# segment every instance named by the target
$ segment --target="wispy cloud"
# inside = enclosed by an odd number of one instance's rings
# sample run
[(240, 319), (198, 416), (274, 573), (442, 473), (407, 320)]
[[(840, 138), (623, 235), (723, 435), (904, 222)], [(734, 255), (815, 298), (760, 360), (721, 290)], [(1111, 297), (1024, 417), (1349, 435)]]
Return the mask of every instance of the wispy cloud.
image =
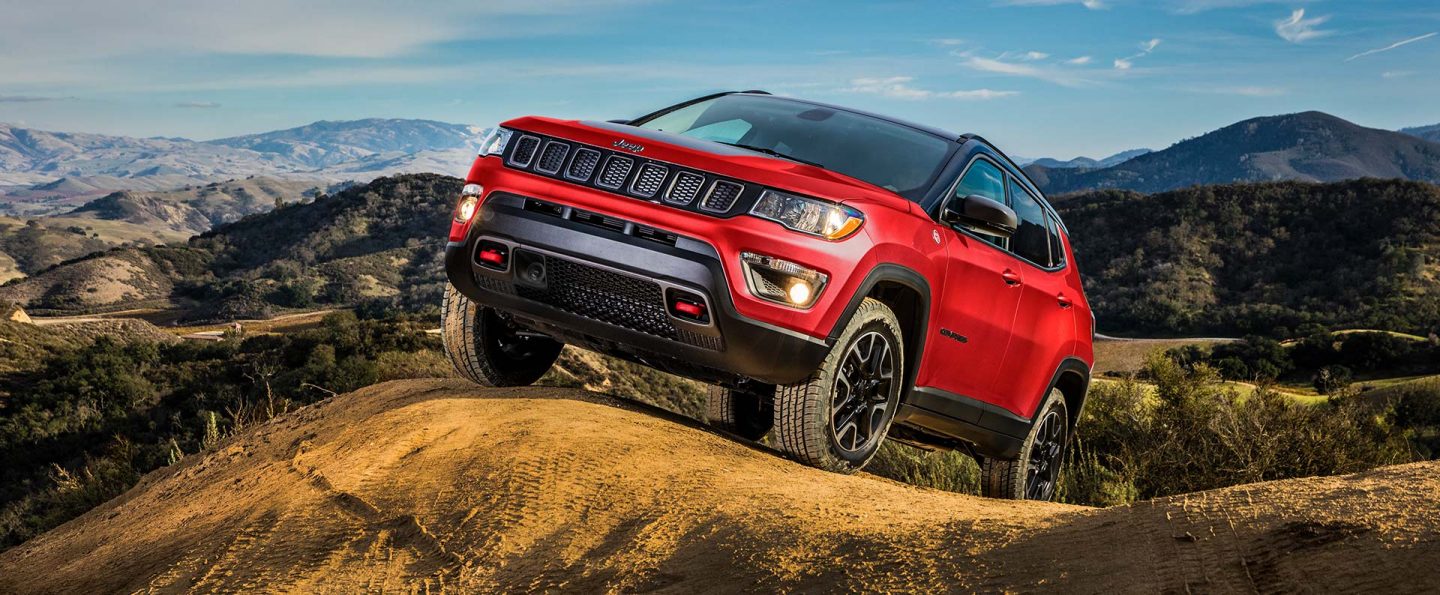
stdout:
[(174, 107), (178, 108), (197, 109), (212, 109), (221, 107), (221, 104), (216, 102), (188, 101), (174, 104)]
[(1100, 10), (1108, 7), (1102, 0), (1000, 0), (1000, 4), (1011, 6), (1050, 6), (1070, 4), (1077, 4), (1091, 10)]
[(1428, 39), (1440, 34), (1440, 32), (1433, 32), (1396, 42), (1387, 46), (1373, 49), (1358, 53), (1346, 59), (1345, 62), (1349, 62), (1359, 58), (1390, 51), (1414, 43)]
[(1162, 43), (1161, 39), (1155, 38), (1145, 42), (1140, 45), (1140, 51), (1133, 55), (1123, 58), (1118, 58), (1114, 60), (1113, 65), (1115, 69), (1125, 71), (1133, 68), (1134, 61), (1149, 55)]
[(1301, 4), (1312, 0), (1169, 0), (1168, 4), (1172, 11), (1181, 14), (1195, 14), (1212, 10), (1245, 7), (1264, 4)]
[(1410, 77), (1417, 73), (1413, 71), (1386, 71), (1381, 74), (1381, 77), (1385, 79), (1396, 79)]
[(0, 95), (0, 103), (34, 103), (71, 100), (76, 99), (73, 97), (37, 96), (31, 95)]
[(1093, 85), (1098, 82), (1088, 75), (1095, 69), (1062, 68), (1047, 64), (1015, 62), (1000, 59), (977, 56), (970, 53), (958, 54), (963, 59), (962, 65), (977, 71), (996, 74), (1036, 79), (1067, 87), (1080, 87)]
[(967, 40), (960, 38), (940, 38), (936, 39), (927, 40), (931, 43), (938, 46), (949, 47), (957, 46), (966, 44)]
[(1086, 65), (1090, 64), (1093, 60), (1091, 56), (1085, 55), (1087, 56), (1081, 56), (1067, 60), (1065, 62), (1072, 65)]
[(1196, 87), (1192, 90), (1204, 93), (1250, 97), (1275, 97), (1288, 94), (1289, 90), (1281, 87), (1265, 86), (1207, 86), (1203, 87)]
[(1318, 29), (1319, 26), (1329, 21), (1330, 16), (1321, 16), (1305, 19), (1305, 9), (1301, 8), (1294, 10), (1289, 18), (1279, 20), (1274, 23), (1276, 35), (1291, 43), (1300, 43), (1310, 40), (1330, 35), (1333, 31)]
[(1014, 91), (999, 91), (988, 89), (944, 91), (935, 91), (915, 88), (910, 85), (915, 79), (909, 76), (894, 76), (877, 78), (858, 78), (851, 81), (850, 86), (841, 90), (845, 92), (874, 94), (897, 99), (912, 100), (921, 100), (937, 98), (967, 100), (987, 100), (1019, 95)]

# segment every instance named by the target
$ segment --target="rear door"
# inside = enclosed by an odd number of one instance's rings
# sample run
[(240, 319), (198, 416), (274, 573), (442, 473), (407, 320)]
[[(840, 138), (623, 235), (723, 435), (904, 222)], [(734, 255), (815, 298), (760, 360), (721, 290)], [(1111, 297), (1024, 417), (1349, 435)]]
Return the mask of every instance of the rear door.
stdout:
[(1059, 237), (1052, 237), (1058, 228), (1039, 199), (1012, 177), (1008, 181), (1012, 208), (1016, 211), (1019, 225), (1009, 245), (1016, 266), (1024, 269), (1024, 283), (1006, 354), (991, 389), (996, 398), (993, 403), (1025, 418), (1031, 418), (1061, 361), (1071, 354), (1075, 340), (1074, 304), (1080, 297), (1070, 285), (1063, 250), (1059, 250)]
[[(927, 337), (925, 362), (917, 379), (917, 384), (985, 401), (993, 401), (995, 379), (1004, 356), (1011, 333), (1011, 327), (1022, 293), (1024, 271), (1004, 249), (1004, 239), (956, 230), (941, 226), (937, 231), (943, 236), (946, 249), (946, 275), (937, 313), (938, 336)], [(948, 198), (978, 195), (1005, 203), (1005, 175), (1000, 167), (986, 158), (974, 160)]]

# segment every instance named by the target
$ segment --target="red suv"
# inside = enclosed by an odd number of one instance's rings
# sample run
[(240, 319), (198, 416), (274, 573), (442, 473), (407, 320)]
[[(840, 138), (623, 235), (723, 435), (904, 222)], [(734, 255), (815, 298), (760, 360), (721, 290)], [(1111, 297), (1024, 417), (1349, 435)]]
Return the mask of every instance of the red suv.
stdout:
[(449, 280), (443, 319), (445, 348), (461, 374), (485, 386), (528, 385), (543, 376), (566, 342), (711, 384), (709, 421), (752, 441), (773, 432), (772, 444), (800, 462), (845, 473), (862, 469), (886, 437), (926, 449), (962, 449), (981, 461), (986, 495), (1011, 498), (1053, 499), (1063, 453), (1086, 395), (1091, 367), (1093, 322), (1063, 223), (1021, 169), (985, 140), (864, 112), (754, 91), (706, 96), (629, 121), (595, 122), (526, 117), (505, 122), (485, 138), (453, 215), (445, 264)]

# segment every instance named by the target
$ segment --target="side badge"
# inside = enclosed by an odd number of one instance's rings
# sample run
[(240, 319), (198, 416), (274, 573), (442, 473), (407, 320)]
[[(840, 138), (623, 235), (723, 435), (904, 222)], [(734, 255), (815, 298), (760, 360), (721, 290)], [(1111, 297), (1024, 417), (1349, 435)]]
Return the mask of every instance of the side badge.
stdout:
[(932, 229), (932, 238), (938, 246), (941, 242), (941, 236), (938, 230)]
[(968, 337), (959, 334), (949, 329), (941, 328), (940, 333), (943, 336), (961, 343), (968, 343)]

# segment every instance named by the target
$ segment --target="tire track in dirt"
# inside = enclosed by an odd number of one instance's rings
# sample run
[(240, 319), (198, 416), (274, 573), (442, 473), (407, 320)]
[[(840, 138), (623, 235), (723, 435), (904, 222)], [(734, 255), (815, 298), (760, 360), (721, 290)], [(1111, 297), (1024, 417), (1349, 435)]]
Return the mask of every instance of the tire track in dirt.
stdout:
[(1101, 510), (1042, 503), (996, 501), (906, 486), (870, 476), (841, 476), (807, 468), (656, 410), (579, 391), (547, 388), (480, 390), (454, 381), (408, 381), (378, 385), (316, 404), (247, 430), (218, 448), (147, 476), (131, 492), (0, 556), (0, 592), (223, 592), (265, 590), (304, 592), (488, 592), (536, 590), (665, 592), (842, 591), (1294, 592), (1303, 590), (1416, 592), (1434, 588), (1423, 569), (1440, 567), (1440, 463), (1407, 465), (1351, 476), (1258, 484)]

